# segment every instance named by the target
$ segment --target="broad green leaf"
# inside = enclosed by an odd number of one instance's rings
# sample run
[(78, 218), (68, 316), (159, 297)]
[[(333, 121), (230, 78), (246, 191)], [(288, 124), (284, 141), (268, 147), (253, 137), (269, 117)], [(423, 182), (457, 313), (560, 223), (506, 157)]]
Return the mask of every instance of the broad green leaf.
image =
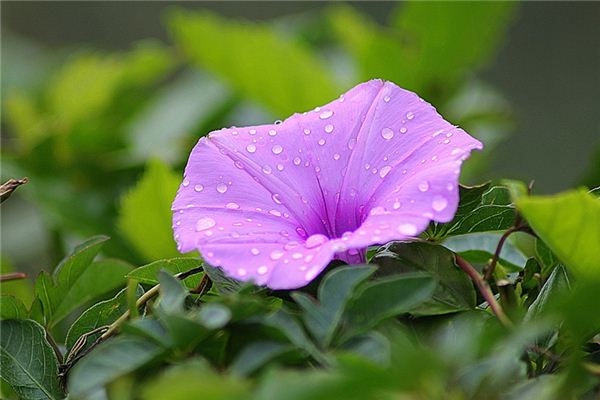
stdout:
[(382, 334), (376, 331), (371, 331), (366, 334), (355, 337), (343, 344), (342, 349), (346, 350), (359, 355), (378, 364), (382, 364), (387, 365), (390, 361), (390, 356), (391, 348), (390, 341)]
[(213, 285), (219, 293), (224, 294), (229, 293), (233, 293), (239, 291), (243, 287), (243, 283), (225, 275), (221, 269), (206, 264), (202, 264), (206, 274), (210, 279)]
[(231, 367), (231, 371), (233, 374), (243, 376), (251, 374), (268, 362), (281, 355), (294, 349), (292, 346), (278, 342), (270, 341), (259, 341), (247, 345), (237, 356), (232, 363)]
[(100, 249), (103, 243), (108, 238), (100, 237), (91, 240), (77, 247), (74, 252), (62, 262), (54, 272), (52, 276), (44, 272), (39, 275), (36, 281), (36, 294), (42, 303), (47, 326), (52, 327), (64, 318), (77, 307), (110, 291), (125, 285), (126, 281), (125, 276), (131, 269), (130, 265), (120, 260), (106, 259), (93, 262), (93, 259)]
[(513, 206), (505, 205), (489, 205), (485, 204), (474, 210), (468, 215), (447, 231), (449, 235), (459, 235), (471, 233), (506, 230), (514, 225), (515, 217), (515, 210)]
[[(405, 273), (409, 278), (413, 272), (427, 272), (435, 281), (435, 289), (432, 296), (410, 310), (411, 314), (418, 315), (433, 315), (472, 309), (475, 305), (476, 295), (472, 282), (466, 274), (456, 266), (454, 254), (443, 246), (422, 242), (391, 242), (381, 248), (371, 262), (381, 266), (376, 275), (402, 277)], [(401, 286), (404, 282), (398, 281)]]
[(214, 330), (219, 329), (223, 327), (230, 321), (231, 317), (231, 311), (225, 306), (221, 304), (217, 303), (207, 303), (201, 307), (199, 311), (194, 315), (194, 319), (199, 322), (203, 325), (208, 329)]
[(300, 111), (311, 109), (330, 100), (339, 94), (332, 76), (324, 69), (323, 64), (310, 50), (301, 43), (278, 32), (266, 24), (227, 20), (215, 14), (204, 12), (189, 13), (178, 12), (171, 15), (168, 23), (175, 41), (193, 62), (224, 80), (243, 96), (251, 100), (255, 100), (281, 117)]
[[(486, 263), (493, 257), (502, 234), (500, 233), (476, 233), (472, 234), (460, 235), (449, 237), (442, 242), (443, 246), (459, 254), (464, 258), (473, 263)], [(503, 245), (500, 255), (500, 261), (505, 266), (511, 266), (513, 270), (519, 270), (523, 268), (527, 261), (521, 250), (514, 245), (509, 239)]]
[(24, 319), (27, 317), (28, 313), (22, 301), (12, 296), (8, 295), (2, 295), (0, 298), (0, 320), (17, 319)]
[(564, 266), (558, 265), (553, 271), (548, 279), (545, 283), (537, 297), (528, 309), (525, 320), (531, 320), (542, 315), (548, 306), (548, 304), (552, 299), (565, 294), (566, 291), (570, 290), (570, 281)]
[(319, 303), (317, 304), (307, 295), (301, 292), (295, 292), (291, 294), (294, 299), (304, 311), (302, 316), (308, 329), (318, 342), (323, 346), (327, 346), (331, 339), (341, 319), (346, 305), (353, 295), (354, 290), (356, 286), (369, 277), (377, 268), (373, 266), (347, 266), (337, 268), (327, 274), (320, 285), (318, 291), (318, 297)]
[(188, 293), (181, 283), (181, 282), (165, 271), (159, 271), (158, 277), (160, 285), (159, 309), (166, 314), (179, 314), (183, 312), (184, 303)]
[[(127, 289), (123, 289), (113, 298), (95, 304), (82, 313), (71, 326), (68, 331), (65, 342), (65, 346), (69, 351), (81, 335), (100, 327), (109, 325), (128, 310), (127, 299)], [(88, 336), (86, 346), (92, 343), (101, 333)], [(136, 297), (140, 297), (143, 293), (141, 286), (137, 286)]]
[[(137, 280), (141, 283), (153, 285), (158, 284), (158, 274), (160, 270), (164, 270), (174, 274), (185, 272), (200, 266), (202, 261), (198, 258), (184, 257), (176, 257), (178, 258), (173, 258), (155, 261), (149, 264), (136, 268), (127, 275), (128, 278)], [(189, 277), (184, 280), (183, 281), (187, 288), (194, 289), (199, 283), (203, 274), (197, 274)]]
[(179, 255), (173, 238), (171, 205), (180, 182), (180, 178), (168, 168), (165, 164), (158, 160), (150, 161), (144, 174), (133, 189), (122, 197), (118, 225), (126, 238), (141, 255), (147, 260), (175, 257)]
[(600, 199), (584, 190), (576, 190), (552, 196), (534, 196), (520, 199), (517, 203), (518, 208), (534, 231), (548, 246), (565, 265), (569, 269), (577, 276), (584, 278), (593, 276), (600, 277), (600, 258), (598, 254), (598, 248), (600, 244)]
[(0, 324), (0, 374), (1, 378), (10, 384), (17, 393), (21, 399), (28, 400), (48, 399), (55, 400), (64, 398), (59, 382), (57, 360), (53, 350), (47, 341), (44, 330), (38, 323), (30, 320), (2, 320)]
[(399, 275), (382, 278), (363, 285), (355, 296), (353, 301), (346, 310), (345, 315), (352, 325), (353, 330), (363, 332), (375, 326), (384, 319), (404, 314), (413, 311), (433, 296), (436, 288), (436, 282), (429, 274), (419, 273), (407, 273)]
[(152, 342), (142, 338), (130, 336), (122, 336), (110, 340), (101, 344), (78, 362), (69, 374), (69, 389), (72, 396), (83, 396), (98, 388), (102, 387), (119, 377), (135, 371), (160, 357), (164, 352), (163, 348)]
[(170, 368), (160, 374), (158, 378), (143, 386), (141, 399), (146, 400), (187, 400), (197, 398), (209, 400), (244, 400), (252, 398), (249, 383), (237, 377), (218, 373), (213, 370), (207, 362), (196, 358), (179, 365)]

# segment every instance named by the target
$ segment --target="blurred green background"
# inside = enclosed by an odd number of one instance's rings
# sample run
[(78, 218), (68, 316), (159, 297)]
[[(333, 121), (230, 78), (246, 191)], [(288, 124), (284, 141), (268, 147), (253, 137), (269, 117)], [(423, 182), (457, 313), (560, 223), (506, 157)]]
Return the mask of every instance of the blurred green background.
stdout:
[(257, 2), (2, 2), (2, 137), (2, 178), (29, 176), (32, 181), (2, 206), (2, 270), (18, 269), (33, 272), (54, 264), (79, 238), (104, 232), (113, 238), (106, 253), (137, 263), (174, 255), (168, 207), (190, 149), (201, 135), (224, 126), (269, 122), (329, 101), (359, 82), (378, 77), (394, 81), (432, 102), (443, 115), (486, 143), (486, 150), (472, 158), (463, 179), (468, 183), (501, 178), (534, 179), (536, 193), (548, 193), (583, 184), (590, 187), (600, 185), (600, 117), (598, 112), (600, 85), (600, 3), (528, 3)]

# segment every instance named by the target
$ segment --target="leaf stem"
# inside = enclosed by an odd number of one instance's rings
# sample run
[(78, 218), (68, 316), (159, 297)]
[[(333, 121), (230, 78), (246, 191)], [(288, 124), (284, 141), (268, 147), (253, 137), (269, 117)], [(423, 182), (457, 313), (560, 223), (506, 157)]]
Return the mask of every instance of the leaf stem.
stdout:
[(14, 280), (23, 279), (27, 278), (28, 274), (21, 272), (15, 272), (13, 273), (9, 273), (1, 275), (0, 276), (0, 282), (2, 282)]
[(501, 252), (505, 242), (510, 235), (515, 232), (520, 230), (520, 226), (514, 226), (505, 231), (501, 237), (498, 243), (494, 254), (490, 262), (485, 271), (484, 280), (488, 281), (491, 278), (494, 271), (497, 263), (500, 257)]
[(512, 323), (506, 315), (504, 311), (496, 299), (488, 284), (474, 267), (464, 259), (456, 254), (455, 257), (458, 265), (471, 279), (476, 285), (479, 291), (490, 307), (492, 311), (503, 325), (507, 327), (511, 327)]

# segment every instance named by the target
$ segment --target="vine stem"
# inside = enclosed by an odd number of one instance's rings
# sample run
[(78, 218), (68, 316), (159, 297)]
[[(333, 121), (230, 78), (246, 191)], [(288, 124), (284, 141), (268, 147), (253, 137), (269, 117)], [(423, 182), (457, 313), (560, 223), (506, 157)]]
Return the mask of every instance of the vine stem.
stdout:
[(13, 273), (9, 273), (1, 275), (0, 276), (0, 282), (2, 282), (14, 280), (23, 279), (27, 278), (28, 274), (21, 272), (15, 272)]
[(510, 328), (513, 325), (496, 299), (488, 284), (474, 267), (464, 259), (458, 255), (455, 255), (457, 264), (471, 279), (476, 285), (479, 291), (490, 307), (492, 311), (503, 325)]
[(504, 232), (500, 239), (498, 243), (494, 254), (488, 266), (485, 271), (484, 280), (488, 281), (491, 278), (494, 271), (497, 263), (500, 257), (501, 252), (505, 242), (511, 234), (515, 232), (520, 230), (520, 226), (513, 226)]

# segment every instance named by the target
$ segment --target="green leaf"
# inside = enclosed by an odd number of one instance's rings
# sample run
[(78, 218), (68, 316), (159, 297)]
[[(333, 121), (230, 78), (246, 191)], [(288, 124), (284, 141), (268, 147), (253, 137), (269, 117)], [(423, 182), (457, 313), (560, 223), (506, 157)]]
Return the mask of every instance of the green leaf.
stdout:
[(170, 368), (165, 371), (157, 378), (148, 383), (142, 390), (142, 400), (187, 400), (197, 398), (209, 400), (244, 400), (252, 398), (249, 384), (237, 377), (217, 373), (205, 361), (196, 358), (179, 365)]
[(107, 239), (106, 236), (92, 239), (77, 247), (74, 252), (61, 263), (51, 276), (43, 271), (36, 280), (36, 294), (42, 303), (47, 325), (53, 327), (75, 309), (83, 304), (119, 287), (124, 286), (126, 282), (125, 276), (131, 269), (131, 265), (119, 260), (107, 259), (91, 262)]
[[(127, 278), (134, 279), (141, 283), (153, 285), (158, 284), (158, 274), (161, 269), (169, 272), (175, 274), (191, 270), (200, 266), (202, 261), (198, 258), (184, 257), (176, 257), (178, 258), (173, 258), (155, 261), (149, 264), (136, 268), (127, 275)], [(198, 286), (202, 277), (200, 273), (187, 278), (182, 281), (186, 287), (192, 289)]]
[(172, 230), (172, 215), (170, 208), (180, 182), (180, 178), (168, 168), (165, 164), (158, 160), (150, 161), (144, 174), (133, 189), (122, 197), (118, 221), (118, 225), (125, 237), (146, 260), (153, 260), (174, 257), (179, 255), (174, 242)]
[[(443, 246), (422, 242), (391, 242), (380, 249), (373, 259), (373, 263), (380, 265), (377, 275), (390, 275), (394, 276), (406, 274), (417, 272), (426, 272), (436, 281), (435, 290), (432, 296), (424, 301), (418, 306), (410, 310), (411, 314), (418, 315), (433, 315), (472, 309), (475, 305), (476, 295), (472, 282), (465, 273), (456, 266), (454, 254)], [(405, 284), (401, 280), (399, 284)]]
[[(465, 235), (451, 236), (442, 242), (443, 246), (459, 254), (468, 261), (472, 263), (486, 263), (493, 257), (502, 234), (498, 233), (475, 233)], [(505, 266), (511, 266), (515, 272), (523, 268), (527, 261), (521, 250), (514, 245), (509, 239), (503, 245), (500, 255), (500, 261)]]
[(128, 336), (122, 336), (110, 340), (101, 344), (78, 362), (69, 374), (69, 385), (70, 395), (75, 397), (84, 395), (109, 383), (119, 377), (135, 371), (157, 359), (164, 353), (163, 348), (153, 342), (143, 338)]
[(436, 282), (429, 274), (421, 273), (407, 273), (400, 275), (386, 277), (363, 285), (347, 309), (345, 314), (351, 324), (354, 331), (363, 332), (375, 326), (385, 319), (407, 313), (412, 311), (432, 297), (436, 288)]
[(214, 330), (219, 329), (225, 326), (231, 319), (232, 314), (230, 310), (225, 306), (221, 304), (217, 303), (208, 303), (203, 306), (200, 309), (195, 315), (195, 319), (208, 329)]
[[(70, 327), (66, 336), (65, 345), (68, 351), (71, 349), (80, 336), (102, 326), (110, 325), (120, 316), (128, 310), (127, 299), (127, 289), (123, 289), (116, 295), (112, 298), (95, 304), (82, 313)], [(88, 336), (86, 343), (88, 347), (101, 334), (99, 333)], [(141, 286), (137, 286), (136, 297), (139, 298), (144, 292)]]
[(542, 315), (548, 306), (548, 304), (552, 299), (565, 294), (566, 291), (570, 290), (570, 281), (566, 271), (563, 266), (558, 265), (552, 272), (548, 279), (545, 283), (537, 297), (528, 309), (525, 320), (529, 320), (534, 319)]
[(569, 269), (578, 277), (600, 277), (600, 258), (597, 250), (600, 243), (600, 199), (584, 190), (575, 190), (552, 196), (534, 196), (520, 199), (517, 203), (519, 210), (536, 233), (565, 265)]
[(316, 105), (329, 101), (339, 94), (332, 76), (323, 68), (322, 63), (301, 43), (285, 36), (265, 24), (228, 20), (208, 12), (178, 12), (171, 15), (169, 22), (170, 31), (187, 56), (196, 64), (225, 80), (243, 96), (260, 103), (281, 117), (286, 116), (298, 111), (312, 109)]
[(244, 376), (252, 373), (268, 362), (281, 355), (294, 349), (292, 346), (278, 342), (270, 341), (258, 341), (247, 345), (239, 354), (232, 363), (231, 368), (231, 372), (234, 374)]
[(203, 264), (203, 268), (207, 276), (208, 276), (212, 283), (219, 293), (224, 294), (237, 292), (243, 287), (243, 283), (227, 276), (223, 272), (220, 268), (216, 268), (211, 266), (207, 264)]
[(458, 221), (456, 225), (449, 229), (448, 235), (459, 235), (479, 232), (498, 231), (505, 230), (513, 226), (515, 221), (515, 210), (513, 206), (503, 205), (486, 205), (484, 204), (476, 209), (462, 220)]
[(318, 296), (319, 304), (315, 304), (313, 300), (307, 295), (301, 292), (295, 292), (291, 294), (294, 299), (304, 311), (303, 318), (307, 327), (315, 338), (322, 346), (326, 346), (330, 341), (341, 319), (346, 305), (353, 295), (354, 290), (356, 286), (369, 277), (376, 269), (374, 266), (348, 266), (335, 269), (327, 274), (320, 285), (318, 291)]
[(2, 379), (9, 383), (21, 399), (27, 400), (48, 399), (60, 399), (64, 398), (59, 382), (57, 360), (54, 352), (46, 339), (44, 329), (36, 322), (29, 320), (2, 320), (0, 324), (0, 366), (0, 375)]
[(28, 313), (22, 301), (12, 296), (8, 295), (2, 295), (0, 298), (0, 320), (17, 319), (24, 319), (27, 317)]

